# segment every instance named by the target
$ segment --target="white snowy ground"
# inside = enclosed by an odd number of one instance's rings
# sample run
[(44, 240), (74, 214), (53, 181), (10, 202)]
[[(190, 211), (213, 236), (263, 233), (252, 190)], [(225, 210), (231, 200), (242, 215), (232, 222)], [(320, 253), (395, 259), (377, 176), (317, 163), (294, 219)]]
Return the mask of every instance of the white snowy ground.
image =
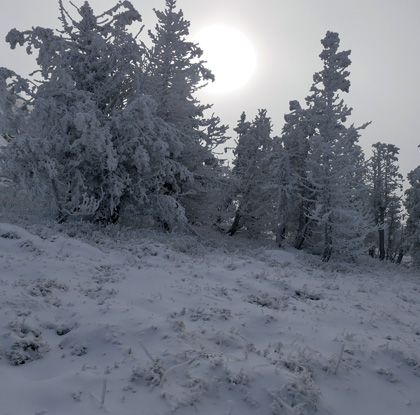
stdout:
[(364, 266), (321, 266), (316, 259), (296, 252), (253, 246), (234, 238), (209, 238), (205, 241), (136, 231), (124, 233), (121, 229), (102, 233), (80, 228), (70, 238), (66, 232), (33, 226), (29, 230), (3, 222), (0, 226), (0, 415), (84, 414), (155, 415), (171, 414), (230, 415), (330, 414), (339, 415), (420, 415), (420, 276), (404, 268), (366, 260)]

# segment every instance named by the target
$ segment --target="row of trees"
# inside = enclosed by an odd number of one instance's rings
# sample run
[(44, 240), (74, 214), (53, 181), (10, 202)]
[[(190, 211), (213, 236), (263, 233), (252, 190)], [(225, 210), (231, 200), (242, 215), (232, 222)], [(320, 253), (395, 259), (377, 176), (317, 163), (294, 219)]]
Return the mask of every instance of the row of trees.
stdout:
[(378, 143), (373, 146), (373, 157), (366, 162), (358, 142), (361, 132), (368, 124), (356, 127), (347, 123), (353, 109), (346, 106), (339, 93), (349, 92), (349, 51), (339, 51), (339, 35), (328, 31), (322, 42), (322, 70), (316, 73), (305, 107), (296, 101), (291, 101), (281, 136), (273, 138), (271, 121), (265, 110), (260, 110), (254, 120), (249, 122), (243, 113), (236, 128), (237, 140), (232, 169), (227, 169), (213, 150), (226, 142), (226, 128), (215, 115), (207, 116), (212, 106), (200, 103), (195, 96), (196, 92), (215, 78), (200, 59), (202, 52), (198, 45), (188, 41), (189, 23), (176, 7), (176, 0), (167, 0), (164, 12), (155, 10), (157, 21), (156, 29), (147, 32), (148, 42), (142, 40), (143, 30), (136, 37), (129, 28), (142, 18), (129, 1), (124, 1), (97, 17), (87, 2), (77, 10), (78, 19), (74, 19), (59, 0), (61, 31), (38, 27), (24, 32), (13, 29), (6, 37), (12, 48), (26, 44), (28, 53), (37, 52), (38, 70), (29, 81), (4, 68), (0, 69), (0, 129), (10, 143), (3, 152), (2, 169), (14, 182), (53, 201), (60, 221), (79, 216), (95, 221), (116, 222), (122, 214), (148, 217), (167, 229), (191, 229), (191, 224), (214, 226), (233, 235), (240, 231), (252, 237), (274, 237), (280, 247), (285, 243), (319, 253), (324, 261), (339, 255), (353, 258), (370, 247), (371, 254), (380, 258), (401, 261), (405, 246), (420, 261), (418, 232), (420, 217), (420, 171), (415, 170), (409, 176), (411, 187), (407, 192), (406, 205), (408, 220), (404, 240), (402, 228), (401, 176), (398, 172), (398, 148), (390, 144)]
[[(416, 237), (415, 231), (410, 229), (408, 241), (404, 241), (402, 229), (402, 177), (398, 170), (398, 148), (391, 144), (379, 143), (373, 144), (373, 156), (366, 162), (359, 143), (360, 131), (367, 127), (369, 123), (356, 127), (347, 123), (353, 109), (346, 106), (339, 93), (349, 91), (350, 84), (348, 68), (350, 64), (350, 51), (339, 51), (339, 37), (337, 33), (328, 32), (322, 42), (323, 50), (320, 56), (324, 68), (313, 76), (314, 81), (304, 107), (297, 101), (290, 101), (290, 113), (285, 116), (285, 123), (280, 137), (271, 137), (271, 123), (265, 111), (260, 111), (252, 123), (246, 122), (245, 113), (241, 117), (236, 130), (238, 137), (232, 174), (238, 183), (235, 195), (230, 199), (237, 202), (236, 215), (228, 233), (233, 234), (242, 226), (255, 233), (266, 233), (273, 229), (279, 246), (285, 243), (291, 244), (299, 249), (305, 247), (320, 254), (324, 261), (328, 261), (333, 253), (353, 257), (370, 247), (370, 255), (398, 262), (402, 260), (404, 250)], [(413, 203), (415, 180), (411, 179), (412, 189), (408, 192), (407, 205)]]

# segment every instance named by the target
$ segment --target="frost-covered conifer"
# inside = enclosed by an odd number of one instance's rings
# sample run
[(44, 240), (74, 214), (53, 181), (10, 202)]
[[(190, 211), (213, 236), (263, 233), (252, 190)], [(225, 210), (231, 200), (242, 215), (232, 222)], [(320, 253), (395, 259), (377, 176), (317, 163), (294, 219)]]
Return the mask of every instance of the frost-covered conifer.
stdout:
[(419, 166), (408, 174), (408, 179), (410, 186), (405, 193), (406, 197), (405, 204), (408, 216), (407, 223), (407, 232), (409, 252), (415, 265), (420, 267), (420, 166)]
[(293, 243), (296, 248), (300, 249), (304, 241), (309, 222), (307, 214), (309, 209), (311, 196), (311, 190), (306, 180), (307, 174), (307, 162), (309, 147), (309, 138), (313, 127), (307, 122), (306, 115), (306, 111), (302, 109), (298, 101), (290, 101), (290, 113), (285, 115), (285, 123), (279, 143), (275, 150), (274, 160), (275, 158), (274, 167), (278, 189), (277, 212), (278, 225), (276, 235), (276, 241), (280, 247), (283, 240), (286, 239), (295, 238)]
[(338, 51), (340, 42), (338, 33), (328, 32), (322, 42), (324, 48), (320, 56), (324, 66), (322, 71), (315, 73), (313, 85), (311, 89), (312, 94), (306, 98), (307, 105), (306, 120), (312, 127), (313, 131), (309, 139), (309, 149), (307, 161), (307, 182), (312, 192), (307, 218), (311, 223), (311, 242), (316, 251), (320, 251), (323, 261), (328, 261), (334, 253), (350, 256), (357, 254), (362, 249), (364, 240), (370, 229), (369, 219), (366, 209), (367, 190), (364, 183), (365, 175), (365, 165), (363, 153), (358, 143), (359, 131), (368, 125), (357, 128), (345, 124), (352, 111), (340, 97), (339, 92), (348, 92), (350, 85), (348, 67), (351, 62), (349, 58), (350, 51)]
[(28, 94), (30, 90), (27, 81), (22, 78), (9, 69), (4, 68), (0, 68), (0, 135), (9, 143), (18, 133), (24, 129), (24, 123), (29, 109), (27, 108), (30, 98)]
[[(226, 126), (220, 125), (220, 120), (213, 115), (207, 119), (204, 112), (210, 109), (211, 105), (202, 105), (194, 95), (206, 82), (214, 80), (213, 76), (200, 59), (202, 52), (199, 46), (187, 40), (190, 23), (184, 18), (182, 10), (176, 10), (176, 0), (166, 0), (166, 7), (164, 11), (155, 10), (158, 21), (154, 31), (148, 31), (152, 42), (147, 69), (148, 77), (146, 91), (157, 101), (157, 115), (177, 129), (183, 144), (183, 151), (178, 154), (175, 160), (184, 165), (192, 172), (192, 177), (186, 182), (181, 176), (177, 185), (181, 192), (179, 199), (186, 210), (188, 218), (193, 222), (214, 221), (217, 215), (216, 208), (221, 199), (220, 185), (222, 180), (219, 169), (219, 162), (211, 151), (217, 146), (223, 144), (226, 140)], [(168, 183), (168, 193), (172, 193), (172, 185)]]
[(272, 157), (274, 141), (271, 136), (272, 126), (266, 110), (259, 110), (258, 114), (252, 123), (246, 121), (246, 116), (243, 112), (235, 130), (238, 134), (237, 145), (234, 151), (235, 158), (233, 162), (234, 166), (232, 172), (236, 186), (234, 200), (237, 206), (235, 216), (228, 233), (233, 236), (239, 228), (246, 228), (250, 236), (257, 236), (264, 232), (273, 231), (275, 218), (274, 209), (275, 191), (272, 179), (273, 175), (271, 168)]
[[(108, 221), (117, 219), (123, 190), (115, 176), (118, 163), (116, 149), (118, 145), (111, 133), (111, 120), (114, 112), (124, 106), (129, 97), (127, 93), (127, 81), (134, 84), (132, 67), (138, 66), (139, 48), (131, 49), (135, 44), (127, 41), (130, 37), (127, 27), (133, 22), (141, 19), (129, 2), (120, 3), (98, 19), (87, 2), (77, 9), (80, 20), (73, 19), (59, 0), (62, 30), (58, 32), (38, 27), (22, 33), (13, 28), (6, 37), (12, 48), (26, 43), (28, 54), (37, 49), (39, 70), (42, 79), (32, 93), (32, 109), (25, 133), (17, 137), (10, 149), (11, 160), (16, 162), (14, 173), (17, 180), (26, 181), (30, 188), (52, 198), (56, 203), (60, 220), (64, 220), (68, 215), (87, 215)], [(122, 37), (127, 43), (120, 42)]]
[[(143, 215), (156, 219), (163, 225), (171, 229), (182, 228), (186, 225), (185, 211), (177, 200), (179, 182), (188, 180), (192, 175), (187, 168), (175, 160), (183, 150), (183, 145), (179, 139), (179, 132), (172, 126), (156, 116), (156, 103), (149, 97), (139, 93), (130, 103), (113, 117), (111, 130), (113, 135), (118, 143), (117, 154), (118, 163), (115, 176), (118, 181), (115, 186), (122, 188), (121, 197), (124, 206), (141, 207)], [(171, 193), (166, 190), (171, 187)]]
[(398, 159), (399, 148), (391, 144), (385, 144), (379, 142), (373, 145), (373, 155), (369, 161), (369, 173), (370, 199), (374, 220), (378, 230), (378, 239), (379, 259), (383, 260), (388, 259), (392, 260), (399, 253), (396, 252), (397, 244), (397, 233), (400, 228), (401, 198), (398, 194), (402, 189), (402, 176), (399, 172), (397, 163)]
[(7, 38), (12, 47), (27, 43), (29, 52), (35, 49), (38, 53), (39, 74), (43, 77), (31, 95), (32, 108), (25, 133), (18, 135), (9, 150), (9, 170), (14, 173), (14, 178), (27, 184), (30, 189), (51, 198), (55, 202), (61, 221), (70, 216), (81, 215), (108, 222), (118, 220), (121, 210), (131, 206), (137, 215), (149, 215), (172, 228), (185, 222), (184, 208), (175, 200), (178, 190), (174, 185), (169, 195), (168, 187), (191, 176), (188, 169), (175, 160), (184, 149), (180, 133), (157, 114), (157, 105), (151, 98), (144, 95), (146, 51), (143, 44), (135, 39), (128, 28), (142, 18), (127, 0), (96, 17), (87, 1), (77, 10), (78, 20), (72, 17), (59, 1), (62, 30), (57, 33), (50, 29), (37, 28), (23, 32), (11, 30)]

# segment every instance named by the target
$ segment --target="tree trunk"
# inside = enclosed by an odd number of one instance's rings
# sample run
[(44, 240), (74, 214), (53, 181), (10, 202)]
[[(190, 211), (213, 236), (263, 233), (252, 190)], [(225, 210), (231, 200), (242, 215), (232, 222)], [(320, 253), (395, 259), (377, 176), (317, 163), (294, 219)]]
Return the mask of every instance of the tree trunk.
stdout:
[(301, 250), (306, 237), (306, 233), (309, 225), (309, 218), (302, 212), (301, 212), (299, 220), (299, 225), (297, 235), (295, 241), (294, 247), (299, 250)]
[(68, 219), (68, 215), (64, 210), (64, 208), (61, 202), (60, 197), (58, 190), (57, 184), (54, 178), (51, 181), (53, 193), (54, 195), (57, 208), (58, 212), (57, 218), (57, 222), (60, 224), (64, 223)]
[(278, 247), (280, 248), (282, 247), (282, 243), (285, 238), (286, 227), (286, 223), (285, 222), (283, 223), (277, 227), (276, 234), (276, 242)]
[(277, 217), (278, 225), (276, 231), (276, 242), (279, 248), (280, 248), (285, 237), (286, 229), (289, 220), (291, 208), (291, 203), (290, 198), (288, 194), (284, 189), (280, 189), (277, 204), (278, 202), (277, 209)]
[(111, 222), (114, 224), (115, 224), (119, 221), (120, 215), (120, 205), (117, 205), (110, 217)]
[(396, 261), (396, 264), (401, 264), (404, 254), (403, 250), (400, 250)]
[(328, 245), (326, 246), (325, 247), (322, 256), (322, 261), (325, 262), (329, 262), (330, 258), (331, 260), (332, 252), (332, 246)]
[(382, 228), (378, 230), (379, 236), (379, 258), (381, 261), (385, 259), (386, 252), (385, 251), (385, 233), (383, 228)]
[(239, 223), (241, 216), (239, 210), (237, 210), (235, 216), (234, 220), (228, 232), (226, 233), (231, 236), (232, 236), (235, 234), (239, 227)]
[(276, 242), (279, 248), (282, 246), (282, 243), (285, 238), (286, 229), (289, 218), (289, 214), (288, 209), (281, 219), (281, 221), (276, 230)]
[(324, 250), (322, 256), (322, 261), (324, 262), (328, 262), (331, 258), (333, 249), (332, 242), (332, 226), (328, 221), (325, 225), (324, 232)]
[(385, 259), (386, 254), (385, 247), (385, 232), (384, 228), (385, 216), (385, 209), (382, 205), (379, 208), (379, 231), (378, 229), (379, 237), (379, 258), (381, 261)]

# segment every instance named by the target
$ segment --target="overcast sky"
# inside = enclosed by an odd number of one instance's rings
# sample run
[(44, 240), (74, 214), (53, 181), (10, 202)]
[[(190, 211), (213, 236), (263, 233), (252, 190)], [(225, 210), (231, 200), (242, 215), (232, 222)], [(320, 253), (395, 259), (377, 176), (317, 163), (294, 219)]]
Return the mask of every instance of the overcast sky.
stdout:
[[(283, 117), (288, 111), (288, 101), (296, 99), (303, 102), (311, 87), (313, 73), (323, 68), (319, 57), (322, 47), (320, 41), (328, 30), (340, 33), (342, 50), (351, 49), (350, 79), (351, 83), (350, 93), (342, 95), (346, 103), (353, 108), (352, 122), (357, 126), (367, 121), (373, 122), (362, 134), (360, 143), (369, 157), (371, 145), (378, 141), (395, 144), (400, 148), (400, 171), (405, 175), (420, 164), (419, 102), (420, 98), (420, 0), (178, 0), (178, 6), (183, 9), (186, 19), (191, 21), (191, 32), (192, 36), (204, 26), (215, 23), (225, 23), (245, 33), (255, 46), (258, 57), (258, 67), (253, 79), (244, 88), (225, 94), (200, 93), (202, 103), (214, 103), (214, 112), (233, 128), (243, 110), (252, 120), (260, 108), (266, 108), (274, 126), (274, 134), (280, 134), (284, 122)], [(58, 0), (0, 0), (0, 64), (24, 75), (33, 68), (33, 60), (27, 57), (22, 49), (11, 51), (3, 40), (10, 28), (27, 29), (34, 26), (58, 28)], [(131, 0), (143, 18), (146, 28), (153, 28), (156, 22), (152, 8), (164, 9), (164, 0)], [(115, 4), (115, 0), (91, 0), (90, 4), (99, 13)], [(81, 5), (83, 0), (73, 0), (74, 4)]]

